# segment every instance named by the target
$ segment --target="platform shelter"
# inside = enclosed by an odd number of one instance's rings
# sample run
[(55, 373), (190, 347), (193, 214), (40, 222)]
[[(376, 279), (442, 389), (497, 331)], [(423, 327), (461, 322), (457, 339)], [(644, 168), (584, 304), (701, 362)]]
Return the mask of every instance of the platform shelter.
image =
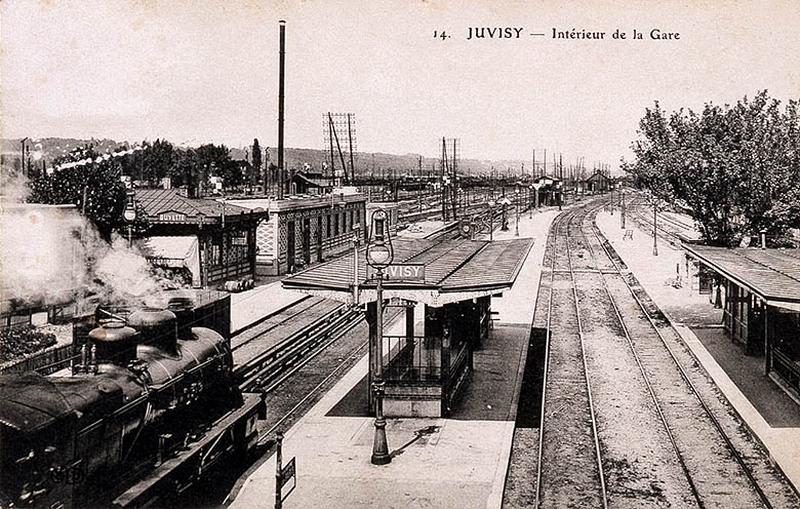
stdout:
[[(491, 299), (512, 286), (533, 243), (532, 239), (517, 239), (498, 241), (408, 239), (396, 238), (392, 240), (394, 254), (394, 264), (387, 268), (383, 284), (383, 297), (390, 310), (399, 305), (405, 315), (405, 335), (381, 337), (383, 354), (381, 359), (376, 359), (373, 346), (377, 341), (377, 314), (375, 281), (371, 279), (372, 269), (367, 267), (364, 249), (291, 276), (283, 281), (283, 287), (364, 307), (370, 335), (370, 386), (380, 360), (385, 386), (383, 409), (386, 416), (403, 417), (439, 417), (446, 416), (467, 383), (472, 369), (472, 354), (488, 335), (491, 324)], [(422, 328), (416, 327), (419, 309), (424, 315)]]
[[(694, 265), (697, 278), (715, 278), (721, 289), (718, 300), (723, 307), (723, 324), (726, 332), (733, 341), (741, 344), (748, 355), (765, 356), (764, 370), (781, 384), (800, 395), (800, 251), (788, 249), (737, 248), (733, 249), (683, 243), (688, 262)], [(701, 283), (693, 286), (705, 286)]]

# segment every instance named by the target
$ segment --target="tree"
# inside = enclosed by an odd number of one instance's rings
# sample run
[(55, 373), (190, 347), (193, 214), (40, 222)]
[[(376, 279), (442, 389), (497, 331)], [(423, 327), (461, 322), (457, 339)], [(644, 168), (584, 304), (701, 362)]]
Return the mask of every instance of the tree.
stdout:
[(121, 166), (119, 161), (109, 158), (104, 160), (90, 144), (75, 149), (68, 155), (55, 161), (53, 166), (57, 167), (65, 163), (76, 163), (53, 171), (51, 175), (43, 174), (31, 181), (31, 193), (28, 202), (50, 204), (74, 204), (95, 226), (104, 239), (109, 240), (113, 231), (126, 225), (122, 214), (126, 204), (126, 189), (119, 177), (121, 173)]
[(668, 118), (657, 102), (653, 109), (647, 109), (639, 124), (639, 137), (631, 146), (636, 159), (631, 163), (623, 162), (623, 168), (633, 176), (634, 184), (665, 200), (682, 199), (690, 206), (708, 244), (731, 246), (764, 229), (773, 243), (780, 243), (789, 229), (800, 224), (800, 190), (796, 184), (800, 175), (797, 147), (800, 142), (797, 101), (792, 101), (782, 110), (779, 101), (769, 97), (764, 90), (751, 99), (745, 98), (732, 107), (707, 104), (699, 114), (690, 110), (673, 112)]
[(261, 179), (261, 171), (262, 161), (261, 150), (258, 139), (255, 137), (252, 147), (252, 170), (253, 168), (250, 184), (251, 187), (255, 187), (255, 186)]
[(219, 176), (223, 178), (225, 187), (236, 187), (242, 184), (243, 180), (242, 169), (236, 162), (231, 160), (229, 149), (224, 145), (205, 144), (194, 150), (196, 163), (202, 173), (204, 186), (209, 176)]

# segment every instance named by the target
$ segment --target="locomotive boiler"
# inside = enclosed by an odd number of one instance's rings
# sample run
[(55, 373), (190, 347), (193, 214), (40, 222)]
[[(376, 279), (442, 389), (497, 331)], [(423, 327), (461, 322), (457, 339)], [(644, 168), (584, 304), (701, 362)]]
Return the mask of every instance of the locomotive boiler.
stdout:
[(197, 322), (191, 302), (177, 298), (167, 309), (145, 308), (134, 310), (124, 317), (119, 313), (98, 313), (73, 366), (71, 376), (44, 376), (34, 373), (0, 376), (0, 507), (38, 507), (59, 508), (104, 506), (136, 507), (192, 485), (223, 460), (244, 456), (258, 442), (257, 419), (265, 417), (266, 409), (262, 395), (241, 393), (235, 374), (229, 340), (211, 328), (194, 326)]

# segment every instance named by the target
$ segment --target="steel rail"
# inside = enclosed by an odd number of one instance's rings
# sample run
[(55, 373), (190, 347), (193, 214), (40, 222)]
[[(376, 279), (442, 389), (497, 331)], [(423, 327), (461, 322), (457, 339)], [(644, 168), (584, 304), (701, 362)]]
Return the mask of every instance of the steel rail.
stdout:
[[(552, 242), (550, 270), (550, 283), (547, 313), (547, 330), (545, 348), (545, 362), (542, 386), (542, 397), (540, 418), (544, 422), (547, 392), (547, 384), (549, 369), (550, 345), (552, 337), (552, 313), (556, 266), (556, 252), (559, 230), (565, 221), (567, 225), (567, 235), (569, 224), (575, 213), (573, 209), (558, 216), (551, 227)], [(587, 366), (586, 362), (582, 327), (579, 314), (578, 300), (574, 282), (574, 276), (571, 272), (572, 283), (572, 291), (575, 302), (579, 339), (581, 346), (584, 371), (584, 378), (586, 382), (595, 451), (597, 462), (601, 493), (604, 509), (608, 508), (607, 491), (602, 463), (596, 419)], [(541, 507), (542, 460), (544, 445), (544, 425), (540, 423), (539, 432), (539, 439), (535, 501), (535, 507)], [(566, 246), (570, 272), (572, 268), (569, 256), (569, 246), (567, 240)], [(540, 273), (540, 284), (543, 276)]]
[[(603, 283), (603, 288), (611, 303), (628, 345), (641, 374), (649, 395), (678, 460), (689, 484), (693, 496), (701, 509), (706, 507), (698, 491), (694, 481), (672, 431), (669, 425), (647, 374), (631, 337), (629, 330), (624, 321), (618, 305), (610, 291), (605, 275), (602, 270), (597, 270)], [(581, 224), (578, 229), (584, 239), (595, 266), (599, 268), (598, 258)], [(607, 252), (606, 254), (618, 273), (622, 275), (621, 269)], [(586, 213), (582, 216), (582, 220), (590, 213), (587, 209), (583, 209)], [(603, 248), (603, 242), (599, 243)]]
[[(716, 430), (727, 446), (730, 452), (767, 509), (774, 509), (772, 504), (756, 480), (754, 475), (745, 463), (744, 459), (725, 432), (721, 424), (701, 395), (699, 391), (689, 377), (679, 360), (659, 329), (651, 315), (642, 301), (626, 278), (622, 277), (623, 281), (652, 328), (656, 333), (679, 371), (682, 378), (698, 401)], [(603, 242), (604, 235), (600, 231), (593, 219), (592, 224), (592, 231), (600, 243), (601, 247), (622, 276), (622, 271), (619, 265), (609, 250), (609, 245)]]
[[(270, 325), (265, 329), (252, 337), (231, 347), (231, 351), (235, 352), (241, 348), (261, 338), (268, 333), (274, 330), (307, 311), (312, 306), (304, 307), (279, 321)], [(247, 331), (266, 321), (283, 313), (309, 300), (312, 296), (304, 296), (303, 298), (268, 315), (258, 320), (258, 323), (252, 324), (244, 328), (239, 330), (236, 334), (232, 335), (231, 340), (241, 335)]]
[(569, 228), (577, 212), (573, 209), (567, 220), (565, 242), (567, 258), (570, 276), (572, 284), (572, 290), (575, 306), (581, 349), (581, 355), (583, 363), (585, 381), (586, 381), (590, 412), (595, 445), (595, 449), (598, 465), (598, 469), (603, 500), (603, 508), (607, 509), (608, 505), (607, 496), (607, 491), (600, 449), (596, 418), (586, 355), (583, 327), (580, 312), (579, 299), (577, 293), (577, 286), (575, 280), (575, 273), (572, 264), (572, 259), (569, 244)]
[[(262, 323), (294, 307), (311, 298), (311, 295), (304, 295), (298, 300), (277, 309), (236, 330), (231, 332), (231, 338), (234, 338), (256, 327)], [(271, 327), (255, 336), (256, 337), (269, 330), (273, 329), (275, 327)], [(278, 323), (279, 324), (283, 323), (285, 320)], [(247, 297), (246, 300), (253, 297)]]
[(262, 380), (271, 381), (280, 375), (282, 371), (295, 365), (311, 350), (328, 339), (337, 338), (344, 332), (343, 325), (353, 326), (364, 317), (360, 311), (343, 305), (337, 308), (322, 319), (311, 323), (282, 340), (277, 344), (254, 357), (245, 363), (234, 368), (234, 373), (243, 379), (240, 386), (244, 390), (250, 389), (258, 379)]

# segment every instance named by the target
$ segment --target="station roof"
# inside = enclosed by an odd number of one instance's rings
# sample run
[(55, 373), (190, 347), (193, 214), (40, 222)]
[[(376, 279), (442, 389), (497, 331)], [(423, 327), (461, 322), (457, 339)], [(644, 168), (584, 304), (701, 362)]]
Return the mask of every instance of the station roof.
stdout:
[(266, 211), (260, 210), (252, 210), (229, 203), (224, 204), (216, 200), (204, 198), (190, 198), (181, 194), (178, 189), (138, 189), (135, 193), (135, 199), (142, 207), (151, 222), (164, 223), (208, 223), (220, 220), (223, 214), (230, 220), (235, 220), (236, 216), (253, 213), (257, 213), (261, 216), (266, 216)]
[(748, 248), (727, 248), (684, 243), (683, 246), (687, 253), (738, 285), (746, 288), (771, 305), (800, 311), (800, 254), (792, 250)]
[[(394, 251), (394, 264), (420, 264), (425, 266), (425, 276), (423, 281), (384, 281), (384, 298), (396, 297), (436, 306), (497, 293), (512, 286), (533, 243), (533, 239), (517, 239), (497, 241), (481, 241), (462, 239), (439, 241), (427, 239), (394, 238), (392, 242)], [(294, 289), (349, 303), (354, 303), (353, 279), (354, 262), (352, 254), (313, 267), (285, 279), (282, 284), (286, 289)], [(358, 279), (359, 283), (358, 302), (363, 303), (375, 300), (374, 283), (367, 282), (366, 252), (362, 247), (358, 253)]]

